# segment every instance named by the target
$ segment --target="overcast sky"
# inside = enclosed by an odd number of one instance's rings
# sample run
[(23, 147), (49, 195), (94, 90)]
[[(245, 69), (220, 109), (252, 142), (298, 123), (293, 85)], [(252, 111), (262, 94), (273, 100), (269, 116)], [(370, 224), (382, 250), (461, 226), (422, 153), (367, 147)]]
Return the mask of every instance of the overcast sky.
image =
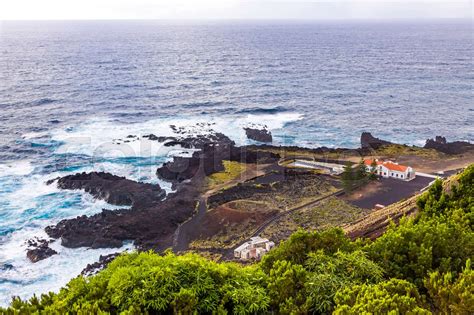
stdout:
[(0, 0), (0, 20), (63, 19), (346, 19), (351, 18), (362, 19), (375, 18), (379, 19), (402, 18), (473, 18), (473, 0)]

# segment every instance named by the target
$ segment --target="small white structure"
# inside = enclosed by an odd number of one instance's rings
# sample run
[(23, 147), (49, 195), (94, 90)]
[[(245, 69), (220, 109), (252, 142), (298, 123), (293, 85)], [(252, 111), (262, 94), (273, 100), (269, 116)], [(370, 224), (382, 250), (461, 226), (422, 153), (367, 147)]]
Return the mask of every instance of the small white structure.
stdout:
[(238, 247), (234, 250), (234, 257), (243, 260), (247, 260), (252, 258), (256, 259), (260, 259), (265, 253), (275, 246), (275, 243), (265, 238), (263, 238), (256, 236), (258, 237), (253, 237), (248, 241), (244, 243)]
[(317, 161), (313, 161), (297, 159), (292, 163), (288, 165), (295, 167), (304, 168), (319, 169), (324, 170), (328, 173), (337, 175), (342, 173), (344, 170), (343, 165), (332, 163), (321, 162)]
[[(386, 178), (392, 178), (404, 180), (410, 180), (414, 179), (416, 175), (414, 171), (411, 167), (402, 165), (391, 161), (384, 161), (375, 159), (376, 166), (375, 173), (380, 176)], [(367, 171), (372, 172), (372, 168), (373, 160), (368, 159), (363, 161), (366, 166)]]

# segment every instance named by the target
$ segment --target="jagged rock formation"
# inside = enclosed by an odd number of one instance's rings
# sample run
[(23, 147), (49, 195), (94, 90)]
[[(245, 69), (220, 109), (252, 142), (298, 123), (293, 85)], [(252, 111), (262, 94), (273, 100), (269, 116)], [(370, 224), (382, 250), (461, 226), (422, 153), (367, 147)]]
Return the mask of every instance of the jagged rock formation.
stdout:
[(161, 167), (157, 169), (157, 176), (162, 179), (174, 182), (180, 182), (191, 179), (197, 176), (201, 178), (220, 171), (224, 170), (222, 162), (224, 160), (238, 161), (244, 163), (268, 163), (275, 162), (280, 157), (276, 154), (257, 150), (251, 150), (246, 147), (237, 147), (233, 141), (221, 134), (216, 134), (218, 136), (209, 138), (207, 142), (202, 138), (190, 138), (182, 140), (193, 148), (199, 148), (201, 151), (194, 152), (191, 157), (185, 157), (175, 156), (172, 161), (166, 163)]
[(380, 139), (375, 137), (369, 132), (363, 132), (361, 135), (361, 141), (360, 139), (362, 149), (377, 149), (384, 145), (388, 145), (392, 144), (391, 142)]
[(170, 141), (175, 141), (176, 139), (175, 137), (161, 136), (157, 136), (153, 134), (147, 134), (149, 135), (145, 135), (142, 137), (148, 139), (152, 141), (164, 142), (169, 140)]
[(27, 251), (27, 257), (30, 261), (34, 263), (47, 258), (53, 255), (57, 254), (57, 252), (49, 247), (49, 241), (42, 239), (30, 239), (32, 240), (28, 240), (28, 245), (29, 249)]
[(114, 248), (121, 247), (126, 240), (132, 240), (139, 249), (151, 249), (160, 250), (170, 246), (171, 236), (179, 224), (191, 216), (195, 208), (195, 201), (198, 195), (197, 191), (191, 186), (183, 186), (178, 193), (172, 194), (165, 200), (156, 202), (153, 198), (145, 197), (143, 202), (135, 202), (131, 209), (115, 210), (104, 210), (100, 213), (88, 217), (84, 215), (71, 219), (66, 219), (53, 226), (49, 226), (45, 230), (49, 236), (56, 239), (60, 238), (63, 246), (71, 248), (83, 247), (100, 248)]
[(166, 193), (159, 185), (140, 183), (121, 177), (101, 172), (93, 172), (70, 175), (48, 182), (49, 185), (56, 181), (59, 188), (72, 190), (81, 189), (96, 197), (116, 205), (124, 205), (131, 206), (131, 209), (127, 209), (112, 211), (104, 209), (101, 213), (89, 217), (84, 216), (63, 220), (56, 225), (45, 228), (47, 234), (53, 238), (61, 238), (62, 246), (74, 248), (86, 246), (96, 248), (121, 247), (124, 240), (134, 240), (137, 246), (151, 247), (155, 246), (159, 247), (163, 236), (173, 232), (179, 223), (187, 219), (194, 209), (193, 194), (163, 201)]
[(272, 135), (270, 131), (269, 131), (265, 128), (257, 129), (259, 128), (253, 128), (247, 127), (249, 128), (244, 128), (247, 138), (253, 140), (261, 142), (272, 142)]
[(130, 206), (136, 204), (150, 204), (161, 200), (166, 196), (166, 192), (157, 184), (149, 184), (136, 182), (125, 178), (102, 172), (93, 172), (89, 173), (83, 173), (67, 176), (49, 181), (46, 184), (51, 184), (57, 181), (58, 188), (72, 190), (84, 190), (96, 198), (104, 200), (111, 204), (122, 206)]
[(81, 275), (85, 276), (89, 276), (93, 275), (97, 273), (103, 269), (118, 256), (121, 254), (119, 253), (111, 253), (113, 254), (105, 255), (106, 256), (100, 255), (99, 260), (99, 261), (93, 263), (86, 266), (81, 273)]
[(426, 143), (424, 148), (429, 149), (434, 149), (441, 152), (452, 155), (461, 154), (465, 153), (471, 150), (474, 150), (474, 144), (464, 141), (447, 142), (446, 138), (441, 136), (436, 136), (435, 139), (427, 139)]

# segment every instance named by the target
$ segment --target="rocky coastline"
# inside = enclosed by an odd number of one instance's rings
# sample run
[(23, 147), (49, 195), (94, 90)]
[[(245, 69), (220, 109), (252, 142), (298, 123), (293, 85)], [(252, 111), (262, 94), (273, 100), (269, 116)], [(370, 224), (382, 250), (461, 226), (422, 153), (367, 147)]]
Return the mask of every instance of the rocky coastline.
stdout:
[[(164, 146), (178, 146), (197, 150), (189, 157), (174, 156), (173, 160), (157, 168), (156, 175), (161, 179), (172, 182), (175, 192), (167, 195), (159, 185), (141, 183), (107, 173), (101, 172), (82, 173), (66, 176), (49, 181), (47, 184), (54, 185), (61, 189), (72, 190), (83, 190), (94, 197), (115, 205), (131, 207), (112, 211), (104, 209), (100, 213), (90, 216), (81, 215), (75, 218), (62, 220), (55, 225), (46, 227), (45, 232), (53, 239), (60, 239), (62, 246), (70, 248), (86, 247), (93, 248), (120, 248), (125, 241), (133, 241), (138, 250), (151, 250), (160, 251), (172, 246), (172, 236), (178, 226), (193, 215), (200, 193), (200, 188), (205, 177), (224, 169), (222, 161), (229, 160), (247, 163), (266, 163), (278, 161), (279, 156), (270, 152), (250, 150), (245, 147), (239, 147), (224, 134), (215, 133), (211, 135), (179, 138), (166, 137), (166, 140), (149, 134), (145, 137), (154, 141), (165, 141)], [(38, 247), (33, 245), (27, 254), (31, 261), (35, 262), (56, 254), (46, 243), (38, 243)]]
[[(202, 193), (203, 183), (207, 176), (224, 170), (223, 161), (227, 160), (248, 163), (268, 164), (277, 162), (281, 157), (275, 150), (298, 150), (313, 153), (334, 153), (343, 154), (356, 153), (361, 156), (368, 154), (377, 148), (392, 144), (391, 142), (380, 139), (364, 132), (361, 136), (361, 148), (355, 149), (322, 147), (309, 149), (292, 146), (285, 147), (266, 144), (258, 145), (238, 146), (223, 133), (210, 133), (206, 135), (173, 137), (161, 137), (150, 134), (142, 137), (161, 142), (166, 146), (177, 146), (194, 150), (191, 156), (174, 156), (172, 160), (156, 168), (156, 174), (158, 178), (172, 183), (175, 192), (168, 194), (158, 185), (137, 182), (129, 179), (102, 172), (80, 173), (66, 176), (49, 181), (48, 185), (57, 185), (59, 189), (74, 190), (83, 190), (94, 197), (115, 205), (128, 207), (114, 211), (103, 209), (100, 213), (90, 216), (81, 215), (75, 218), (63, 220), (56, 224), (45, 229), (46, 233), (53, 239), (60, 239), (61, 245), (70, 248), (86, 247), (93, 248), (120, 248), (125, 241), (133, 241), (137, 249), (161, 251), (172, 246), (174, 234), (178, 227), (195, 213), (197, 203)], [(449, 143), (441, 136), (433, 140), (428, 140), (425, 148), (431, 148), (449, 154), (474, 149), (474, 144), (459, 142)], [(33, 263), (56, 254), (49, 246), (49, 240), (30, 241), (27, 256)], [(137, 136), (130, 135), (127, 139), (133, 139)], [(261, 132), (265, 137), (266, 129)]]

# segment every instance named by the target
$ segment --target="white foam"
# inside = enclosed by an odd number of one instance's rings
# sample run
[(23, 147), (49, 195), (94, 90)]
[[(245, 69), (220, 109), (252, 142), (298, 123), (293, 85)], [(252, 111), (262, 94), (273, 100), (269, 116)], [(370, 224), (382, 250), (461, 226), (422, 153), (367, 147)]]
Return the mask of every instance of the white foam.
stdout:
[[(123, 124), (104, 118), (98, 118), (88, 123), (70, 128), (56, 130), (51, 134), (52, 140), (64, 143), (56, 150), (57, 154), (82, 154), (97, 157), (161, 157), (166, 156), (172, 151), (177, 151), (176, 148), (170, 148), (157, 141), (152, 141), (140, 137), (149, 134), (153, 134), (157, 136), (183, 136), (174, 133), (169, 125), (173, 125), (184, 130), (186, 136), (192, 136), (208, 134), (214, 131), (220, 132), (228, 136), (238, 144), (242, 145), (248, 143), (243, 128), (251, 124), (259, 124), (266, 125), (270, 131), (283, 128), (286, 123), (302, 119), (304, 117), (297, 113), (279, 113), (270, 115), (257, 115), (218, 117), (193, 117), (176, 119), (170, 118), (157, 119), (135, 124)], [(130, 135), (141, 138), (126, 138)]]
[(22, 138), (25, 139), (29, 140), (30, 139), (42, 138), (43, 137), (48, 136), (48, 132), (44, 131), (45, 132), (36, 132), (26, 133), (22, 135)]
[(0, 177), (13, 176), (24, 176), (30, 174), (34, 169), (30, 161), (26, 160), (22, 160), (20, 161), (16, 161), (11, 163), (1, 164), (0, 165)]
[(79, 275), (86, 266), (99, 260), (100, 255), (106, 255), (117, 252), (121, 252), (133, 249), (133, 244), (126, 244), (120, 248), (96, 249), (79, 248), (75, 249), (64, 248), (60, 245), (60, 241), (56, 241), (50, 244), (50, 247), (59, 253), (36, 263), (30, 262), (25, 254), (27, 247), (25, 240), (36, 236), (47, 237), (42, 229), (34, 228), (25, 228), (9, 235), (7, 240), (3, 239), (0, 243), (0, 262), (7, 263), (13, 265), (13, 268), (0, 271), (0, 276), (4, 281), (0, 287), (0, 305), (5, 306), (10, 302), (12, 296), (19, 296), (24, 299), (29, 298), (34, 294), (38, 295), (52, 291), (56, 292), (75, 276)]
[[(47, 181), (58, 177), (76, 173), (74, 172), (57, 172), (46, 175), (37, 174), (22, 178), (20, 188), (5, 194), (1, 197), (9, 201), (10, 208), (18, 210), (19, 214), (29, 209), (44, 210), (46, 213), (59, 204), (66, 202), (70, 199), (80, 195), (84, 203), (84, 207), (88, 214), (98, 213), (102, 208), (113, 209), (117, 209), (117, 206), (111, 205), (102, 200), (93, 199), (89, 194), (81, 191), (68, 191), (58, 189), (55, 184), (47, 185)], [(48, 202), (43, 199), (48, 196), (52, 196)], [(61, 194), (56, 199), (53, 194)], [(71, 213), (71, 216), (75, 216), (77, 213)], [(86, 167), (82, 170), (88, 170)]]
[(0, 270), (0, 277), (2, 281), (0, 288), (0, 305), (7, 305), (12, 295), (17, 295), (25, 298), (30, 297), (33, 293), (40, 294), (52, 290), (56, 291), (73, 277), (79, 274), (85, 266), (98, 260), (99, 256), (131, 248), (130, 244), (119, 249), (107, 249), (89, 250), (84, 248), (76, 249), (63, 248), (57, 240), (50, 246), (60, 253), (33, 265), (26, 257), (26, 240), (36, 237), (49, 239), (44, 230), (46, 226), (57, 223), (61, 219), (74, 217), (80, 215), (92, 215), (99, 212), (104, 208), (115, 209), (119, 207), (108, 204), (104, 201), (95, 199), (90, 195), (81, 191), (61, 191), (54, 185), (46, 185), (45, 181), (63, 173), (56, 173), (48, 175), (34, 175), (27, 178), (23, 178), (19, 189), (1, 195), (2, 200), (7, 200), (7, 207), (1, 210), (7, 214), (1, 222), (4, 227), (12, 226), (18, 229), (17, 230), (0, 238), (0, 266), (6, 263), (13, 265), (14, 269)]

